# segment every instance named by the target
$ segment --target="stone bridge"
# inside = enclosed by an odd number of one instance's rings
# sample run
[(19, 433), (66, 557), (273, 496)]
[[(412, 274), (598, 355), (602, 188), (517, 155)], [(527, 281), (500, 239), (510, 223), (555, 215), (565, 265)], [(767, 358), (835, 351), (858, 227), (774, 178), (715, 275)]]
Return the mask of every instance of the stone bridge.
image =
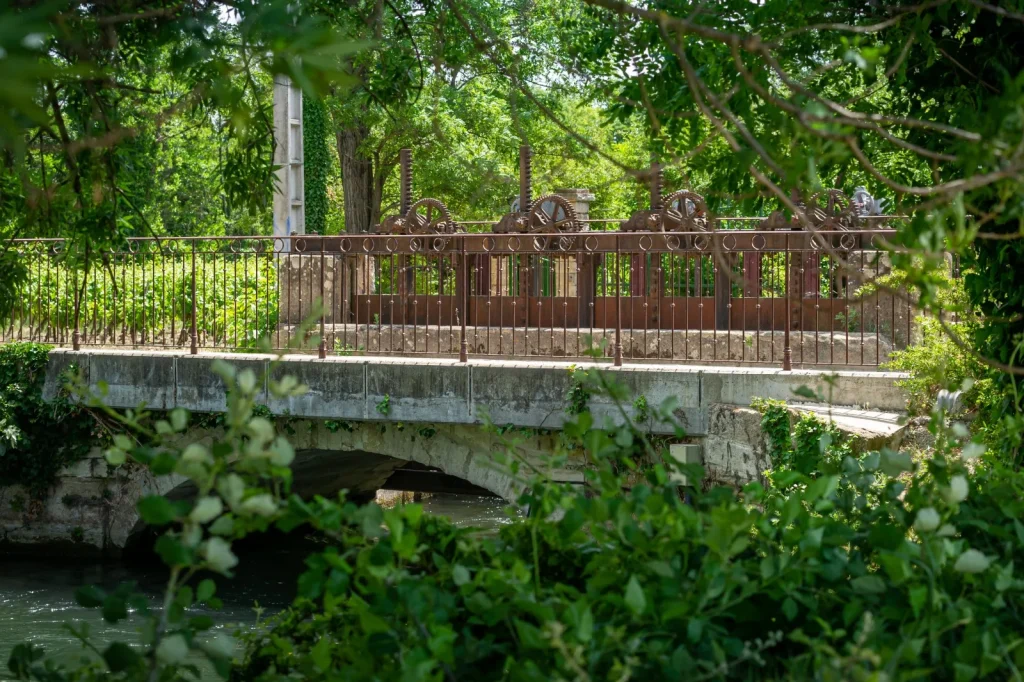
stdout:
[[(466, 482), (472, 489), (512, 499), (523, 484), (495, 463), (495, 453), (509, 449), (509, 437), (498, 433), (512, 426), (514, 454), (541, 466), (558, 446), (573, 381), (570, 363), (547, 361), (459, 361), (442, 359), (285, 356), (104, 350), (73, 351), (52, 350), (45, 391), (51, 396), (58, 388), (60, 374), (74, 364), (92, 386), (106, 385), (106, 402), (115, 408), (186, 409), (199, 413), (218, 413), (226, 408), (224, 384), (210, 369), (217, 358), (265, 376), (293, 375), (310, 388), (302, 397), (277, 400), (263, 386), (262, 401), (275, 415), (288, 415), (296, 451), (294, 490), (302, 495), (333, 494), (344, 488), (367, 497), (400, 474), (417, 473)], [(836, 410), (854, 421), (903, 410), (905, 398), (894, 382), (898, 374), (879, 372), (839, 372), (638, 364), (615, 368), (609, 364), (579, 363), (582, 369), (599, 368), (653, 407), (670, 397), (677, 401), (675, 416), (687, 431), (685, 442), (702, 446), (704, 466), (713, 478), (740, 484), (759, 476), (769, 461), (750, 402), (756, 397), (796, 400), (795, 390), (804, 385), (831, 398)], [(154, 480), (145, 470), (110, 472), (99, 450), (67, 470), (48, 500), (14, 506), (17, 490), (0, 488), (0, 546), (49, 546), (65, 551), (70, 544), (78, 552), (117, 553), (142, 529), (133, 503), (149, 491), (185, 497), (191, 493), (187, 483), (172, 476)], [(603, 396), (593, 395), (586, 404), (598, 424), (621, 421), (620, 409), (635, 419), (638, 411), (632, 403), (619, 407)], [(583, 453), (574, 453), (565, 469), (549, 472), (557, 480), (582, 481)], [(183, 437), (200, 441), (216, 437), (213, 431), (195, 429)], [(644, 424), (654, 433), (673, 435), (668, 425)], [(480, 429), (486, 423), (505, 429)]]

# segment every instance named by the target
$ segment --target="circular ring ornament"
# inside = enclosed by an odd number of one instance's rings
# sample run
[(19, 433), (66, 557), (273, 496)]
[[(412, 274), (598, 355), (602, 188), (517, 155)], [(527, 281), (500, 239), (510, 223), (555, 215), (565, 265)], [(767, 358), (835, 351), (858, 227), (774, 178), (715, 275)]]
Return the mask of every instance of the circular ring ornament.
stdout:
[(764, 235), (758, 234), (754, 234), (751, 240), (751, 246), (754, 251), (760, 251), (765, 248), (766, 244), (766, 239)]
[(735, 235), (727, 234), (722, 240), (721, 244), (723, 249), (726, 251), (731, 251), (735, 249), (737, 242)]
[(710, 239), (704, 235), (697, 235), (693, 241), (694, 248), (699, 251), (705, 251), (710, 243)]
[(517, 236), (513, 236), (508, 239), (507, 244), (510, 251), (517, 252), (521, 247), (521, 241)]
[(365, 253), (371, 253), (373, 246), (373, 242), (369, 237), (362, 239), (362, 248)]
[(389, 237), (385, 242), (385, 246), (386, 250), (390, 253), (394, 253), (398, 249), (399, 245), (397, 240), (393, 237)]
[(496, 243), (493, 237), (489, 236), (483, 240), (482, 247), (485, 252), (490, 252), (496, 247)]
[(352, 244), (348, 238), (342, 238), (339, 243), (339, 248), (342, 253), (347, 253), (351, 251)]
[(669, 250), (674, 251), (678, 250), (681, 246), (681, 241), (679, 237), (675, 235), (670, 235), (665, 238), (665, 242), (666, 246)]
[(649, 250), (653, 247), (653, 240), (650, 235), (644, 234), (640, 239), (638, 243), (639, 247), (641, 251), (645, 252)]
[(592, 252), (598, 248), (599, 244), (597, 238), (592, 235), (587, 237), (584, 241), (584, 246), (587, 251)]

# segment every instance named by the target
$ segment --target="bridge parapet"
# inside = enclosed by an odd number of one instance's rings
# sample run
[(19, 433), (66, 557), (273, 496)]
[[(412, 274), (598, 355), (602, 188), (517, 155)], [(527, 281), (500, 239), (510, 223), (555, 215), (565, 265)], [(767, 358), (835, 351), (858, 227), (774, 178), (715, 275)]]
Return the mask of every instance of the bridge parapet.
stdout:
[[(644, 396), (649, 405), (660, 405), (667, 397), (677, 400), (676, 416), (691, 436), (707, 434), (708, 410), (714, 404), (748, 406), (754, 397), (799, 400), (794, 391), (804, 385), (824, 395), (831, 393), (836, 404), (899, 412), (905, 408), (905, 395), (894, 384), (904, 374), (891, 372), (832, 372), (749, 367), (691, 367), (651, 364), (630, 364), (620, 368), (607, 363), (481, 360), (463, 364), (456, 360), (391, 357), (333, 357), (322, 359), (295, 354), (280, 359), (272, 370), (277, 375), (291, 374), (310, 388), (303, 396), (281, 400), (264, 391), (264, 403), (272, 412), (300, 418), (450, 424), (481, 424), (488, 420), (497, 425), (559, 430), (565, 423), (572, 380), (569, 368), (600, 369), (624, 385), (631, 396)], [(181, 407), (198, 412), (223, 412), (227, 401), (221, 380), (210, 370), (218, 358), (263, 375), (278, 358), (271, 355), (208, 353), (193, 355), (186, 353), (107, 350), (72, 351), (53, 349), (45, 391), (56, 392), (59, 373), (74, 363), (92, 383), (105, 381), (109, 405), (126, 409), (144, 403), (155, 410)], [(588, 406), (597, 421), (620, 417), (618, 407), (599, 395), (591, 397)], [(653, 432), (670, 433), (668, 426), (653, 424)], [(625, 413), (635, 416), (636, 408), (626, 404)]]

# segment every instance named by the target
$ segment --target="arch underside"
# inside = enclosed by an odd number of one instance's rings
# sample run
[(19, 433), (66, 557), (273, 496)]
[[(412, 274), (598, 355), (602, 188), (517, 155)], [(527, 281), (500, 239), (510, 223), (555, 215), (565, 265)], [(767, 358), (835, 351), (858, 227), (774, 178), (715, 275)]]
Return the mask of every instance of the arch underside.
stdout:
[[(497, 462), (494, 453), (508, 450), (508, 445), (500, 437), (482, 430), (477, 426), (441, 425), (427, 427), (408, 424), (401, 427), (360, 422), (331, 430), (322, 422), (307, 422), (296, 426), (291, 439), (296, 449), (296, 457), (292, 464), (294, 492), (307, 499), (317, 495), (332, 498), (341, 490), (348, 490), (350, 499), (363, 502), (372, 499), (375, 492), (394, 480), (397, 489), (427, 492), (455, 491), (463, 484), (463, 492), (495, 495), (513, 503), (524, 484)], [(536, 435), (519, 439), (514, 448), (514, 455), (537, 463), (555, 448), (551, 435)], [(180, 500), (195, 495), (194, 485), (178, 477), (147, 482), (140, 494), (158, 492)], [(122, 536), (113, 540), (122, 547), (146, 529), (132, 506), (132, 512), (124, 520)], [(217, 434), (196, 432), (185, 437), (186, 442), (215, 440)]]

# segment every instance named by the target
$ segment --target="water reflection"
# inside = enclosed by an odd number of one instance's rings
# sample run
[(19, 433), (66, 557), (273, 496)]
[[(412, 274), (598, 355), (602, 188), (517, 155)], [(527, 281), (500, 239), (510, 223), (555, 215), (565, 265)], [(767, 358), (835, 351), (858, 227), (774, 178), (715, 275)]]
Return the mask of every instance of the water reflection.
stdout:
[[(155, 603), (165, 584), (167, 574), (161, 566), (150, 561), (109, 564), (91, 564), (54, 560), (0, 560), (0, 680), (7, 680), (6, 663), (11, 647), (25, 640), (40, 644), (64, 661), (73, 662), (81, 655), (82, 647), (62, 625), (67, 622), (83, 621), (89, 623), (97, 642), (104, 643), (114, 640), (137, 641), (136, 625), (131, 619), (115, 625), (103, 623), (97, 610), (82, 608), (75, 603), (74, 592), (79, 586), (93, 584), (111, 588), (125, 581), (134, 581)], [(285, 607), (293, 598), (295, 582), (303, 568), (302, 559), (318, 547), (307, 538), (279, 535), (272, 538), (254, 538), (238, 547), (241, 563), (233, 579), (218, 578), (218, 594), (224, 602), (223, 609), (207, 612), (221, 628), (231, 632), (252, 627), (256, 620), (255, 603), (270, 614)], [(434, 495), (420, 500), (425, 512), (450, 517), (456, 525), (473, 527), (492, 532), (508, 521), (505, 502), (498, 498), (461, 495)]]

